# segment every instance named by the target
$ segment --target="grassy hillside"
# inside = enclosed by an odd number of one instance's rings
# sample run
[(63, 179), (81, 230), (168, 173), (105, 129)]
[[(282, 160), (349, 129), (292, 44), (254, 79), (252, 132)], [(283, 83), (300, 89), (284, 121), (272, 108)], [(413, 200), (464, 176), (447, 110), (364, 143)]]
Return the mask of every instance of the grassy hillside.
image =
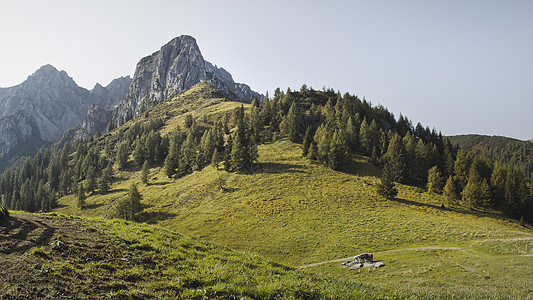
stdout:
[(3, 298), (32, 299), (36, 298), (145, 299), (162, 298), (171, 299), (326, 299), (387, 298), (401, 296), (393, 291), (362, 285), (329, 276), (312, 275), (250, 254), (235, 252), (225, 248), (174, 233), (158, 227), (115, 220), (90, 219), (50, 215), (16, 214), (8, 226), (0, 226), (0, 271), (2, 278), (0, 282), (0, 293)]
[[(533, 231), (505, 218), (498, 213), (467, 210), (460, 207), (442, 208), (443, 198), (439, 195), (430, 195), (414, 187), (399, 185), (399, 196), (394, 200), (386, 200), (377, 196), (374, 185), (381, 171), (368, 163), (366, 157), (358, 156), (352, 159), (351, 173), (338, 172), (301, 158), (299, 145), (284, 140), (259, 146), (259, 160), (252, 175), (242, 175), (220, 171), (210, 166), (179, 179), (168, 179), (159, 167), (151, 169), (149, 185), (139, 185), (145, 207), (144, 220), (181, 233), (236, 249), (254, 253), (294, 267), (349, 257), (362, 252), (374, 252), (376, 258), (388, 265), (384, 268), (352, 271), (340, 268), (338, 262), (305, 268), (305, 272), (331, 273), (357, 283), (371, 282), (372, 286), (411, 293), (424, 297), (503, 297), (521, 298), (533, 296), (533, 262), (531, 256), (523, 256), (533, 254)], [(119, 181), (114, 184), (109, 195), (93, 195), (87, 199), (88, 208), (80, 211), (76, 206), (74, 195), (60, 199), (58, 212), (96, 217), (110, 218), (118, 199), (125, 196), (128, 185), (140, 182), (140, 172), (118, 172)]]

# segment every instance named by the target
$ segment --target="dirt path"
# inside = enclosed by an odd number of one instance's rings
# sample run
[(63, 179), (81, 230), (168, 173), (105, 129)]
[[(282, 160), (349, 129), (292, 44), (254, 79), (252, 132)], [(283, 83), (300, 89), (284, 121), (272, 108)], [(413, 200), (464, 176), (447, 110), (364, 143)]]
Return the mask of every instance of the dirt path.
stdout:
[[(460, 247), (453, 247), (431, 246), (425, 246), (421, 247), (414, 247), (408, 248), (387, 250), (375, 252), (375, 254), (393, 252), (413, 251), (424, 250), (451, 250), (460, 251), (472, 255), (476, 256), (480, 256), (481, 252), (469, 249), (465, 249)], [(352, 257), (343, 258), (314, 263), (300, 266), (298, 268), (304, 269), (305, 268), (314, 267), (325, 264), (332, 263), (338, 263), (347, 261), (353, 259), (353, 255)], [(506, 239), (504, 241), (523, 240), (529, 240), (533, 238), (520, 238), (516, 239)], [(521, 255), (517, 255), (515, 256), (528, 257), (533, 257), (533, 254), (525, 254)], [(505, 239), (500, 239), (503, 241)]]

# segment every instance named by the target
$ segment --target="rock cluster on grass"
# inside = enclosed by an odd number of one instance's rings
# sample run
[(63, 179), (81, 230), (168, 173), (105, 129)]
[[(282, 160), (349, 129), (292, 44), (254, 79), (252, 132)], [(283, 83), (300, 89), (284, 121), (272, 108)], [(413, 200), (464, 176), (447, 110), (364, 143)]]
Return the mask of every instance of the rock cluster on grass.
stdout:
[(358, 269), (364, 267), (381, 267), (386, 265), (382, 262), (373, 260), (373, 254), (371, 253), (361, 253), (363, 254), (356, 255), (353, 259), (343, 263), (341, 265), (346, 268), (354, 269)]

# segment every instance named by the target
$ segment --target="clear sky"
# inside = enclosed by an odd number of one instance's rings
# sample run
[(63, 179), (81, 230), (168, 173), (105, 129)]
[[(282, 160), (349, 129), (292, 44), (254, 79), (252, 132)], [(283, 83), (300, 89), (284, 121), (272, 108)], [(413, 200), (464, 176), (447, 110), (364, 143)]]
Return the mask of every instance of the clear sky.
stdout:
[(525, 140), (533, 137), (533, 1), (502, 0), (402, 1), (292, 1), (288, 0), (252, 1), (173, 1), (155, 0), (29, 1), (1, 0), (0, 5), (0, 86), (4, 87), (19, 84), (44, 64), (51, 64), (69, 74), (81, 86), (90, 89), (98, 82), (105, 85), (118, 76), (132, 75), (139, 59), (154, 52), (174, 37), (184, 34), (195, 36), (205, 59), (228, 70), (237, 82), (244, 82), (260, 93), (271, 92), (277, 87), (299, 89), (303, 83), (316, 89), (331, 88), (363, 97), (375, 104), (382, 104), (397, 116), (401, 113), (411, 120), (441, 131), (446, 135), (473, 133), (514, 137)]

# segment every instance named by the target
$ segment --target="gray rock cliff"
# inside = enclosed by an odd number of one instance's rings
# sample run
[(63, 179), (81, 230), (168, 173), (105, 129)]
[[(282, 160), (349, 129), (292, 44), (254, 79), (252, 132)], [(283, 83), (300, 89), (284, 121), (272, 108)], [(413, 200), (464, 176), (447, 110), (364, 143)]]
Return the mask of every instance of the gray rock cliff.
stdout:
[(105, 88), (98, 85), (91, 92), (79, 86), (68, 75), (65, 71), (59, 71), (51, 65), (45, 65), (31, 75), (21, 84), (7, 88), (0, 88), (0, 153), (6, 153), (25, 143), (35, 144), (39, 141), (51, 142), (56, 140), (67, 130), (83, 122), (91, 105), (98, 105), (111, 108), (122, 98), (131, 79), (121, 78), (111, 83)]
[(144, 109), (154, 106), (172, 96), (187, 90), (201, 81), (206, 80), (216, 88), (220, 90), (231, 100), (250, 102), (256, 97), (261, 98), (260, 94), (252, 91), (247, 85), (235, 83), (229, 73), (222, 68), (218, 68), (204, 59), (194, 37), (183, 35), (173, 39), (159, 50), (151, 55), (141, 59), (137, 65), (132, 83), (121, 102), (113, 114), (113, 122), (120, 124), (132, 117), (139, 115)]

